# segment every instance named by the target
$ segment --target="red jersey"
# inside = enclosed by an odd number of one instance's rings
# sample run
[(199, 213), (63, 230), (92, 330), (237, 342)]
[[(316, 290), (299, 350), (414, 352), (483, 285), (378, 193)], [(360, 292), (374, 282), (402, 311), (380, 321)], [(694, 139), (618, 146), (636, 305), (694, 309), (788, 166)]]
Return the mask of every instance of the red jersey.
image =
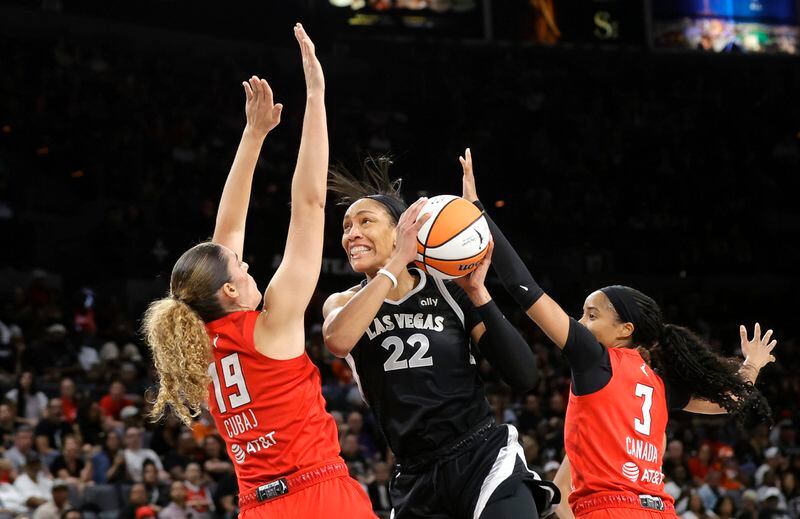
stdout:
[(664, 382), (646, 363), (635, 349), (613, 348), (608, 350), (613, 375), (608, 384), (597, 392), (582, 396), (570, 395), (565, 424), (565, 447), (570, 461), (573, 490), (568, 498), (572, 509), (582, 500), (600, 492), (629, 493), (635, 495), (648, 495), (660, 497), (665, 502), (673, 503), (674, 499), (664, 491), (663, 474), (661, 470), (666, 426), (668, 421), (667, 397)]
[(319, 371), (306, 354), (287, 360), (272, 359), (256, 351), (254, 341), (254, 329), (260, 311), (239, 311), (207, 324), (206, 329), (211, 339), (214, 362), (208, 366), (212, 382), (209, 388), (209, 408), (235, 467), (241, 493), (284, 476), (338, 456), (340, 451), (335, 420), (325, 411), (325, 402), (321, 392), (321, 381)]

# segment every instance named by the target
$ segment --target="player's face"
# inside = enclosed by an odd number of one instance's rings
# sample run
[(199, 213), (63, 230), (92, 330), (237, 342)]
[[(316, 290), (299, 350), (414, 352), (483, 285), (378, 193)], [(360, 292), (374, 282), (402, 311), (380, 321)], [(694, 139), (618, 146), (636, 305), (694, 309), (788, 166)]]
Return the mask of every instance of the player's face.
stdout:
[(352, 268), (357, 272), (370, 274), (375, 272), (386, 264), (394, 249), (396, 231), (395, 226), (391, 217), (382, 204), (370, 199), (360, 199), (351, 205), (344, 216), (343, 227), (342, 244)]
[(588, 328), (598, 341), (607, 348), (626, 346), (630, 338), (630, 333), (625, 327), (626, 323), (622, 323), (608, 297), (602, 291), (596, 291), (589, 295), (584, 303), (582, 316), (579, 322)]
[(238, 255), (231, 250), (226, 248), (226, 255), (228, 263), (228, 271), (230, 274), (230, 283), (235, 287), (237, 296), (235, 303), (236, 306), (250, 309), (256, 309), (261, 301), (261, 295), (254, 278), (248, 273), (249, 265), (238, 257)]

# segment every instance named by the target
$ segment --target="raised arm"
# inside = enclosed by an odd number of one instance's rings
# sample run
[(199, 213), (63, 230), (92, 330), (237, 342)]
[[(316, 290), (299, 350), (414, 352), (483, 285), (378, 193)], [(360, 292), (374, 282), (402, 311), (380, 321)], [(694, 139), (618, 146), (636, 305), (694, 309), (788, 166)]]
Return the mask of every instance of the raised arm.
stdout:
[(558, 519), (574, 519), (575, 517), (569, 505), (569, 495), (572, 489), (571, 476), (571, 466), (568, 456), (565, 455), (552, 482), (560, 489), (561, 499), (555, 510), (555, 514)]
[[(768, 330), (762, 338), (760, 324), (755, 323), (753, 339), (749, 339), (745, 325), (740, 326), (740, 336), (742, 353), (745, 358), (739, 370), (739, 375), (746, 381), (754, 385), (761, 369), (768, 364), (775, 361), (772, 351), (777, 346), (777, 340), (772, 340), (773, 329)], [(727, 409), (713, 402), (703, 399), (692, 397), (683, 410), (698, 414), (727, 414)]]
[(261, 351), (276, 358), (289, 358), (299, 355), (304, 350), (304, 332), (303, 315), (316, 286), (321, 268), (328, 161), (328, 141), (326, 115), (324, 100), (325, 88), (323, 72), (315, 53), (314, 44), (298, 23), (293, 30), (301, 50), (306, 86), (306, 103), (300, 147), (291, 187), (291, 213), (283, 259), (265, 292), (264, 301), (265, 314), (259, 320), (256, 341)]
[(230, 171), (224, 187), (220, 202), (212, 241), (228, 248), (235, 252), (242, 259), (246, 219), (249, 205), (253, 175), (263, 142), (269, 132), (279, 124), (283, 105), (273, 103), (273, 94), (268, 82), (253, 75), (249, 81), (243, 82), (246, 98), (245, 110), (247, 121)]
[(570, 320), (566, 312), (539, 287), (528, 269), (510, 243), (487, 213), (478, 199), (475, 183), (471, 152), (468, 147), (463, 158), (459, 157), (463, 171), (463, 197), (472, 202), (483, 211), (489, 225), (494, 242), (494, 250), (493, 261), (495, 269), (505, 288), (527, 314), (558, 347), (563, 349), (569, 336)]
[[(394, 285), (388, 276), (376, 275), (361, 289), (334, 294), (328, 298), (323, 308), (323, 335), (326, 346), (333, 354), (342, 357), (346, 357), (373, 321), (384, 300)], [(428, 198), (420, 198), (403, 212), (397, 224), (397, 244), (392, 256), (383, 268), (397, 279), (417, 255), (417, 233), (430, 216), (428, 213), (417, 219)]]

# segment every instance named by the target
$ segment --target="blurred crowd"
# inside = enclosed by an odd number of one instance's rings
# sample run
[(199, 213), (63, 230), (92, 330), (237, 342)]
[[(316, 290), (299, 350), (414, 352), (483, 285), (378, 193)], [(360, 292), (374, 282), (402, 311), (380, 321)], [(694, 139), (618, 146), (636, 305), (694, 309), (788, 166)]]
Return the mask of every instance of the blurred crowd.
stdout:
[[(575, 309), (599, 283), (638, 281), (661, 302), (670, 320), (691, 326), (723, 354), (738, 356), (736, 325), (749, 317), (778, 320), (778, 364), (765, 369), (759, 384), (773, 408), (776, 425), (742, 432), (724, 418), (674, 414), (670, 424), (663, 472), (681, 518), (800, 518), (800, 453), (796, 438), (800, 384), (797, 342), (788, 333), (788, 297), (796, 288), (800, 207), (792, 202), (800, 157), (800, 105), (790, 94), (800, 88), (800, 70), (793, 61), (649, 54), (643, 51), (548, 49), (398, 42), (364, 45), (342, 42), (321, 57), (326, 70), (332, 158), (352, 166), (368, 154), (393, 153), (407, 195), (460, 191), (458, 156), (468, 144), (475, 155), (478, 190), (544, 286)], [(208, 415), (187, 430), (174, 417), (156, 425), (145, 419), (154, 371), (136, 328), (142, 309), (136, 282), (161, 276), (155, 284), (162, 292), (172, 263), (183, 250), (212, 234), (217, 201), (244, 121), (239, 81), (255, 72), (268, 78), (285, 110), (282, 125), (268, 137), (255, 179), (245, 254), (262, 288), (285, 239), (289, 187), (302, 120), (302, 77), (298, 57), (287, 49), (213, 50), (210, 43), (178, 52), (102, 44), (59, 34), (25, 40), (0, 35), (4, 54), (0, 79), (0, 412), (0, 516), (45, 518), (60, 517), (235, 517), (236, 483), (232, 463)], [(388, 518), (392, 457), (345, 364), (325, 351), (320, 332), (320, 303), (328, 293), (355, 284), (345, 272), (326, 272), (308, 315), (308, 353), (321, 371), (328, 408), (339, 424), (342, 456), (369, 494), (376, 511)], [(498, 421), (517, 424), (529, 465), (552, 479), (563, 456), (563, 428), (570, 376), (563, 359), (541, 333), (498, 297), (535, 349), (546, 375), (530, 394), (513, 394), (484, 359), (479, 366)], [(337, 212), (332, 203), (326, 257), (339, 258)]]

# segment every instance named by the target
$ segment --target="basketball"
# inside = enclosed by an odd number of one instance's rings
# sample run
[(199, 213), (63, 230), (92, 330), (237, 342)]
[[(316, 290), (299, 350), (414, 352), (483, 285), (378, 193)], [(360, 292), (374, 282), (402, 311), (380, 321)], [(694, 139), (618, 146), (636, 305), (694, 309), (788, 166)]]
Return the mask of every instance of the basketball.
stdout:
[(420, 213), (420, 217), (428, 212), (431, 216), (418, 232), (418, 252), (415, 264), (425, 272), (439, 279), (454, 279), (468, 274), (475, 269), (486, 254), (491, 237), (487, 222), (481, 211), (472, 203), (460, 197), (451, 195), (439, 195), (429, 199)]

